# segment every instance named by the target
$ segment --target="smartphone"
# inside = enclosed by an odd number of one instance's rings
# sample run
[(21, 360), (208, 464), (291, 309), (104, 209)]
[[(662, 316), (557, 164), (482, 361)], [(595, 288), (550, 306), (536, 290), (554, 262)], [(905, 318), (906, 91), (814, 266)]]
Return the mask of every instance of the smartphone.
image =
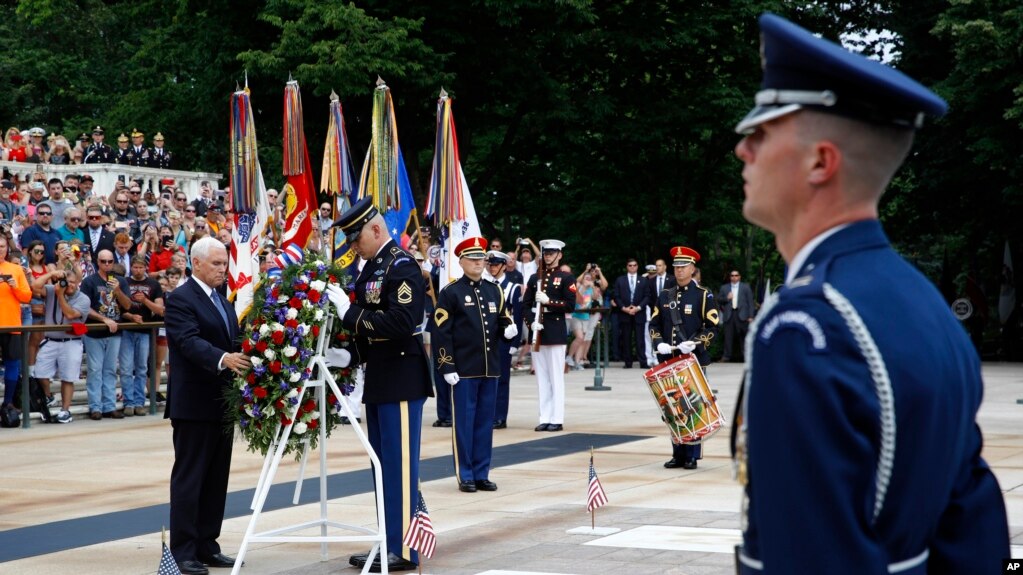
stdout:
[(119, 175), (117, 180), (123, 183), (125, 182), (125, 176), (123, 175)]
[(0, 282), (6, 282), (10, 280), (13, 276), (12, 276), (8, 274), (0, 274)]

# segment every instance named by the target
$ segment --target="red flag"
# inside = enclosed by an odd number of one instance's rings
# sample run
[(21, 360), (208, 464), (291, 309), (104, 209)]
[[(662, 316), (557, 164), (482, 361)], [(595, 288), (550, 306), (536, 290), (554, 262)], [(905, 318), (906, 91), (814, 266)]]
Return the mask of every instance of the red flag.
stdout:
[(304, 135), (302, 105), (298, 82), (288, 81), (284, 94), (284, 133), (283, 144), (284, 166), (283, 173), (288, 178), (284, 190), (285, 223), (280, 247), (295, 245), (304, 250), (311, 235), (313, 228), (311, 216), (317, 208), (317, 199), (306, 142)]

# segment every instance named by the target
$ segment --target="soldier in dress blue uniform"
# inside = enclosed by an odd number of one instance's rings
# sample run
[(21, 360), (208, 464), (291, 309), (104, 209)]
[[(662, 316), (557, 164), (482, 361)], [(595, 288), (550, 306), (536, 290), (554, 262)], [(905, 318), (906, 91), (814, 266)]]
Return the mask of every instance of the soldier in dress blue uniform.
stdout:
[(500, 371), (499, 342), (502, 338), (509, 341), (519, 333), (505, 304), (501, 287), (483, 278), (486, 238), (474, 237), (465, 239), (454, 248), (464, 273), (461, 278), (441, 289), (433, 316), (432, 345), (436, 367), (446, 384), (451, 386), (453, 425), (452, 434), (455, 471), (459, 489), (464, 492), (495, 491), (498, 486), (489, 479), (498, 375)]
[[(673, 261), (675, 284), (659, 293), (649, 324), (649, 332), (652, 346), (656, 351), (658, 362), (663, 362), (673, 357), (685, 354), (693, 354), (705, 371), (710, 362), (708, 350), (710, 341), (716, 336), (719, 322), (719, 312), (712, 292), (696, 283), (693, 278), (696, 269), (695, 264), (700, 258), (699, 253), (689, 247), (677, 246), (670, 251)], [(663, 465), (667, 468), (697, 469), (697, 460), (702, 459), (702, 445), (673, 444), (672, 458)]]
[(538, 270), (529, 280), (523, 300), (523, 308), (530, 323), (530, 328), (534, 333), (533, 340), (539, 339), (539, 348), (532, 351), (532, 364), (537, 377), (539, 401), (539, 424), (534, 431), (562, 431), (564, 419), (564, 374), (567, 337), (566, 314), (575, 308), (575, 279), (572, 275), (559, 269), (564, 241), (549, 239), (540, 242), (542, 257)]
[[(425, 287), (420, 269), (412, 255), (398, 246), (391, 238), (383, 218), (368, 197), (357, 202), (334, 223), (346, 234), (347, 243), (366, 261), (354, 285), (355, 301), (351, 302), (347, 293), (337, 285), (329, 287), (327, 292), (345, 328), (353, 332), (355, 343), (350, 359), (351, 365), (365, 364), (365, 386), (363, 400), (369, 441), (380, 460), (381, 466), (389, 571), (414, 569), (418, 563), (418, 554), (403, 544), (404, 530), (410, 523), (418, 502), (420, 441), (423, 405), (428, 397), (433, 395), (430, 379), (431, 362), (425, 351), (419, 328), (424, 314)], [(351, 564), (362, 567), (367, 559), (365, 554), (350, 557)]]
[(87, 164), (104, 163), (115, 163), (115, 152), (107, 145), (103, 141), (105, 133), (102, 127), (98, 125), (92, 131), (92, 143), (84, 150), (83, 163)]
[(743, 544), (736, 552), (740, 573), (904, 573), (997, 573), (1010, 552), (1006, 512), (998, 482), (981, 456), (982, 436), (975, 420), (984, 389), (976, 350), (932, 283), (894, 251), (878, 222), (878, 201), (909, 150), (924, 116), (943, 116), (948, 105), (930, 90), (900, 72), (854, 54), (773, 14), (760, 18), (763, 83), (754, 108), (735, 128), (745, 136), (734, 150), (744, 164), (745, 218), (776, 235), (776, 244), (788, 267), (785, 285), (764, 304), (746, 339), (746, 375), (733, 430), (736, 473), (745, 486)]
[[(511, 314), (516, 327), (522, 324), (522, 303), (521, 299), (523, 286), (515, 281), (505, 269), (510, 257), (507, 254), (497, 250), (489, 250), (487, 254), (487, 274), (501, 287), (505, 302), (505, 306)], [(494, 429), (506, 429), (510, 400), (510, 378), (512, 362), (518, 351), (518, 339), (509, 342), (502, 339), (499, 344), (499, 355), (501, 367), (497, 390), (497, 400), (495, 410)]]
[(121, 165), (129, 165), (128, 153), (129, 149), (128, 145), (129, 139), (123, 132), (117, 138), (118, 147), (115, 151), (115, 163)]
[(153, 138), (154, 147), (150, 150), (149, 167), (164, 169), (173, 169), (173, 157), (172, 153), (164, 148), (165, 139), (162, 133), (158, 132)]
[(132, 144), (127, 153), (128, 165), (143, 167), (150, 167), (152, 153), (150, 149), (145, 146), (144, 141), (145, 134), (136, 129), (134, 129), (131, 134), (132, 140)]

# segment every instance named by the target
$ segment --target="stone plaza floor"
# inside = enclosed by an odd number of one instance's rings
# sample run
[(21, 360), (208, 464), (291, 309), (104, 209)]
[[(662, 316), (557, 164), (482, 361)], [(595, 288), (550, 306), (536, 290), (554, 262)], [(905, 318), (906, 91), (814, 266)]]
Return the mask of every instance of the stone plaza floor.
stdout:
[[(593, 369), (568, 373), (565, 432), (536, 433), (536, 386), (528, 372), (513, 375), (509, 429), (495, 431), (494, 480), (499, 486), (498, 492), (460, 493), (451, 474), (451, 429), (433, 428), (435, 403), (427, 401), (422, 432), (423, 491), (437, 534), (437, 553), (421, 565), (424, 573), (460, 575), (563, 574), (715, 574), (734, 574), (733, 545), (738, 540), (740, 488), (731, 477), (727, 427), (706, 443), (704, 457), (697, 470), (665, 469), (662, 464), (671, 456), (667, 433), (639, 369), (624, 370), (620, 365), (608, 369), (603, 383), (610, 391), (587, 391), (594, 378)], [(160, 528), (167, 523), (168, 480), (173, 460), (170, 423), (159, 415), (93, 422), (78, 416), (72, 424), (0, 430), (3, 476), (0, 482), (0, 574), (155, 573), (161, 552)], [(984, 364), (985, 396), (979, 419), (985, 438), (984, 455), (999, 479), (1007, 504), (1014, 557), (1023, 557), (1023, 403), (1023, 364)], [(365, 458), (350, 429), (342, 428), (328, 441), (328, 516), (335, 521), (368, 527), (374, 524), (374, 501)], [(243, 575), (355, 574), (358, 570), (347, 565), (347, 555), (367, 550), (364, 543), (329, 543), (324, 561), (316, 543), (262, 543), (249, 546)], [(235, 556), (249, 521), (247, 507), (264, 460), (237, 442), (232, 463), (228, 517), (220, 541), (225, 553)], [(308, 466), (302, 504), (290, 506), (290, 483), (296, 481), (299, 465), (288, 457), (281, 466), (272, 492), (277, 508), (262, 515), (259, 531), (320, 518), (316, 458)], [(591, 524), (585, 506), (590, 445), (594, 447), (596, 467), (610, 503), (596, 512), (596, 526), (621, 530), (608, 536), (568, 532)], [(723, 413), (732, 415), (742, 368), (739, 364), (715, 364), (708, 374)]]

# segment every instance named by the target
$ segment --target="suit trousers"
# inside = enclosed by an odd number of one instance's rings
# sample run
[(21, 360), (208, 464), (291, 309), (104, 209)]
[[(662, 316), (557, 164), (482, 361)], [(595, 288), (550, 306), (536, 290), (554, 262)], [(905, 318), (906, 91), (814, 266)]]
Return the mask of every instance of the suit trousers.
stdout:
[(740, 359), (744, 356), (743, 351), (745, 335), (748, 329), (748, 322), (742, 321), (738, 316), (737, 312), (733, 310), (728, 319), (724, 324), (724, 342), (723, 357), (736, 361)]
[(172, 419), (175, 459), (172, 470), (170, 488), (170, 549), (177, 561), (200, 560), (221, 552), (217, 539), (220, 535), (225, 509), (234, 433), (225, 431), (224, 423), (220, 421), (203, 421)]
[(513, 346), (502, 341), (499, 344), (499, 349), (501, 368), (501, 373), (498, 379), (495, 410), (495, 421), (507, 421), (510, 402), (510, 378), (513, 356), (509, 353)]
[(497, 378), (463, 378), (451, 389), (453, 422), (452, 433), (455, 474), (458, 481), (476, 481), (488, 479), (491, 463), (493, 436), (493, 425), (497, 392)]
[[(644, 333), (645, 315), (638, 313), (634, 316), (621, 312), (619, 320), (619, 333), (620, 357), (626, 366), (631, 366), (635, 358), (644, 366), (647, 360), (645, 350), (645, 338)], [(635, 344), (635, 356), (632, 350)]]
[(383, 486), (383, 496), (387, 543), (387, 551), (415, 563), (419, 562), (418, 553), (404, 545), (403, 539), (411, 521), (418, 503), (420, 445), (423, 407), (425, 398), (415, 400), (365, 405), (366, 421), (369, 441), (380, 461)]
[(538, 384), (539, 408), (539, 424), (564, 424), (564, 373), (566, 344), (559, 345), (540, 345), (540, 351), (532, 351), (532, 360)]

